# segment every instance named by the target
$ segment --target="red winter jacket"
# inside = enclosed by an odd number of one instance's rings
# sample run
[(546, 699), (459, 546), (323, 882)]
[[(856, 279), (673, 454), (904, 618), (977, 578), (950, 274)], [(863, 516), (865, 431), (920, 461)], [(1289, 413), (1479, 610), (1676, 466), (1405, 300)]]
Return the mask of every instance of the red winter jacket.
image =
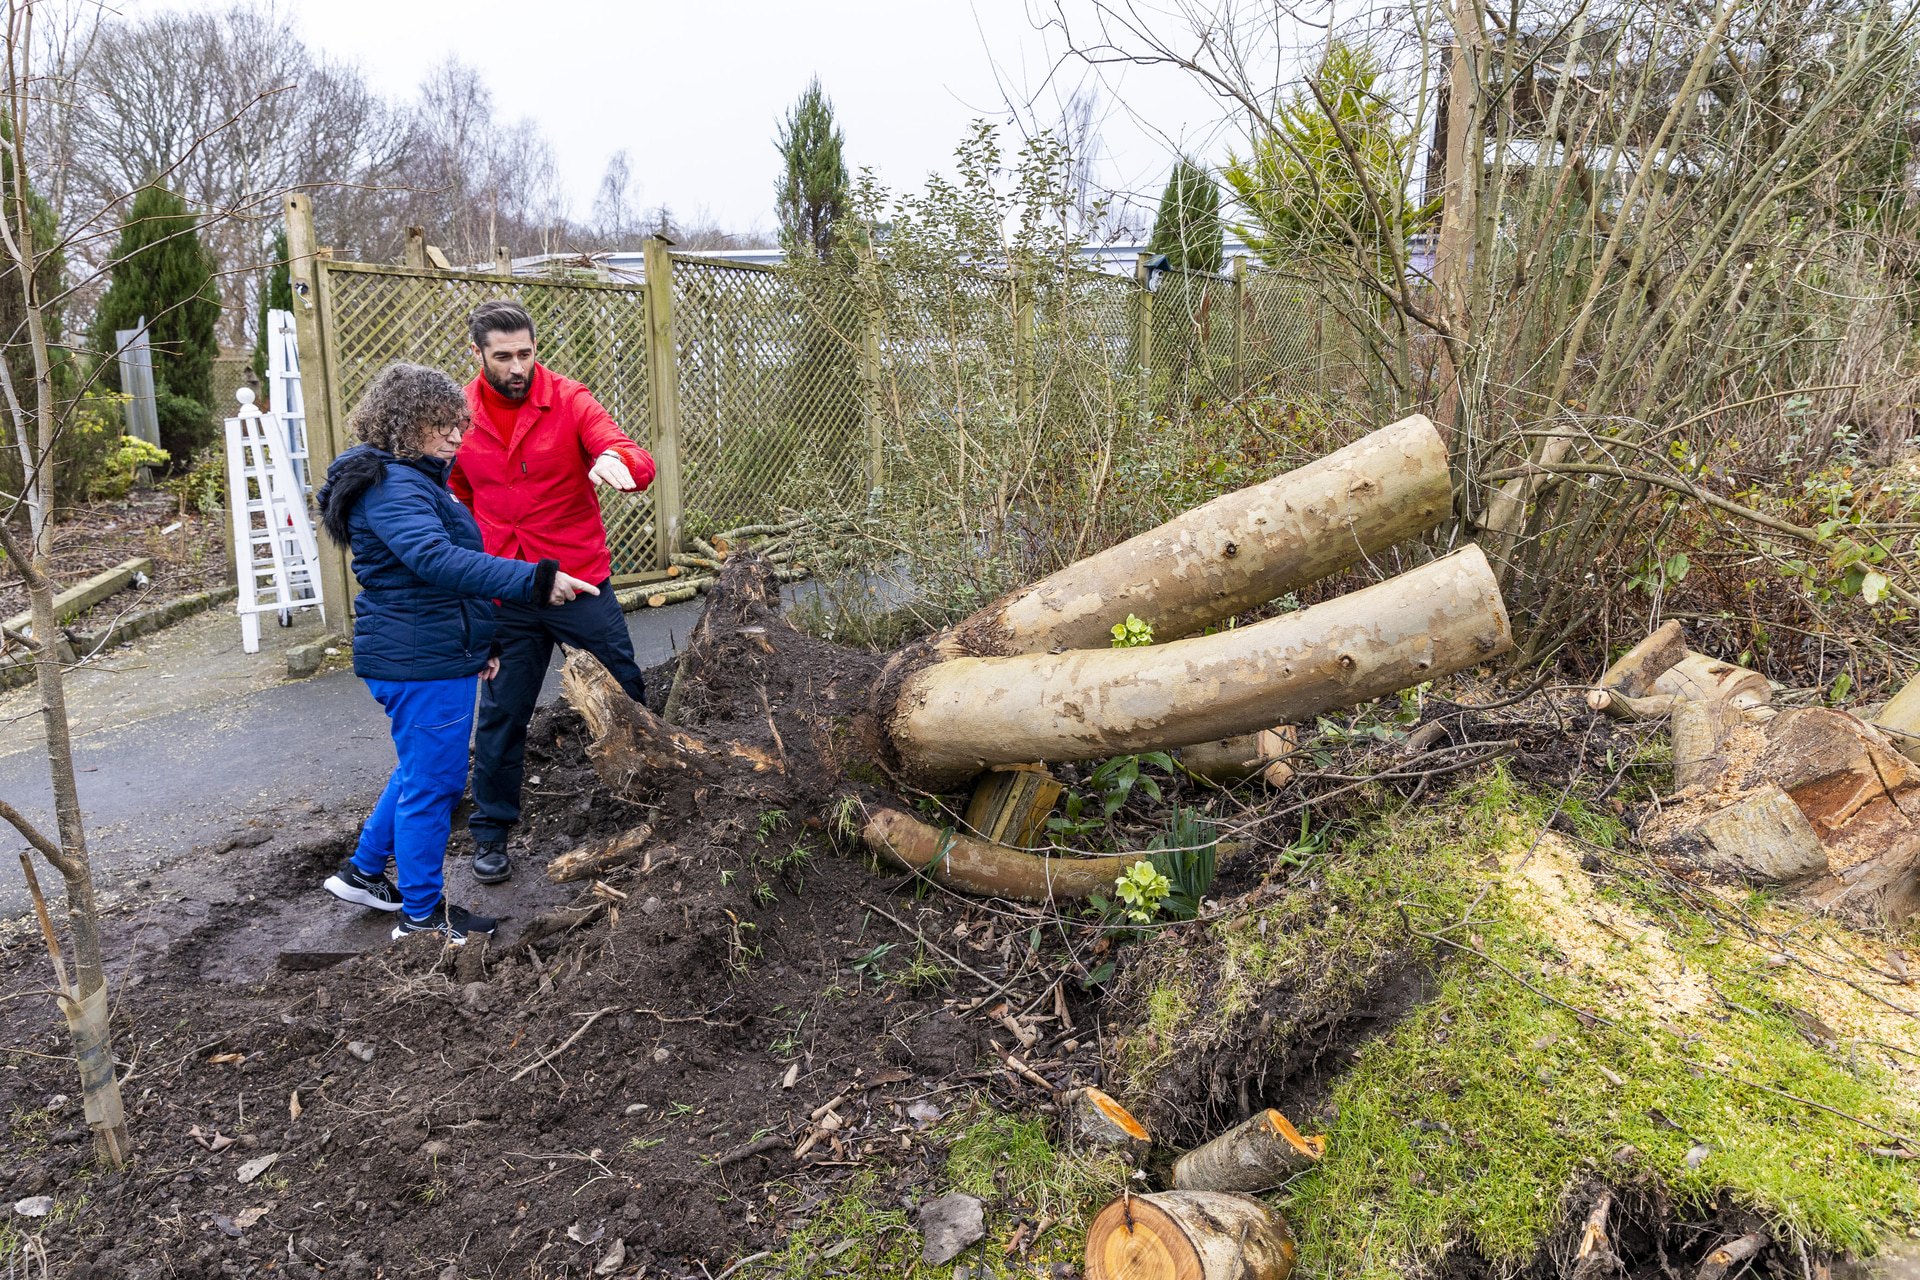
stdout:
[[(596, 584), (609, 577), (611, 566), (598, 501), (588, 472), (597, 456), (611, 450), (623, 460), (640, 490), (646, 489), (656, 473), (652, 457), (621, 430), (583, 384), (555, 375), (537, 363), (527, 397), (515, 407), (477, 376), (465, 389), (472, 419), (451, 469), (449, 483), (457, 498), (474, 512), (488, 554), (532, 562), (556, 558), (564, 572)], [(497, 425), (511, 422), (510, 433)]]

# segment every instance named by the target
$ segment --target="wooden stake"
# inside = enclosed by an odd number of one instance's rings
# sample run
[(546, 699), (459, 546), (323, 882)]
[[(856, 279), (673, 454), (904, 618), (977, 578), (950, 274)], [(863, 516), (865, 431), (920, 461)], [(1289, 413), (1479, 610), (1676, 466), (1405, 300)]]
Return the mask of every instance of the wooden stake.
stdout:
[(1100, 1210), (1088, 1232), (1085, 1270), (1088, 1280), (1287, 1280), (1296, 1260), (1296, 1246), (1284, 1220), (1251, 1197), (1224, 1193), (1180, 1190), (1152, 1194), (1124, 1196)]
[(1254, 1192), (1274, 1187), (1317, 1163), (1325, 1152), (1325, 1137), (1303, 1137), (1279, 1110), (1268, 1108), (1178, 1159), (1173, 1167), (1172, 1186), (1186, 1191)]

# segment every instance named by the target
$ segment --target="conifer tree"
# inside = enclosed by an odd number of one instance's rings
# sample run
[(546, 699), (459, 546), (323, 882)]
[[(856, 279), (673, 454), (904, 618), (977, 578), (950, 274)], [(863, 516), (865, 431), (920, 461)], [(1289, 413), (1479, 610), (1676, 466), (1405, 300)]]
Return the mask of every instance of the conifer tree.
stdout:
[(815, 76), (780, 126), (777, 145), (783, 160), (783, 172), (776, 192), (781, 246), (791, 258), (805, 252), (825, 262), (835, 246), (835, 227), (848, 209), (850, 185), (843, 154), (843, 136), (834, 119), (832, 105)]
[(1164, 189), (1149, 243), (1150, 253), (1166, 255), (1171, 268), (1214, 273), (1219, 272), (1224, 260), (1224, 237), (1218, 188), (1208, 171), (1182, 156), (1177, 162)]
[[(211, 366), (217, 351), (215, 328), (220, 310), (214, 279), (215, 262), (198, 235), (198, 220), (178, 195), (150, 184), (135, 195), (114, 248), (111, 282), (98, 307), (90, 337), (93, 351), (110, 361), (116, 349), (116, 332), (135, 328), (144, 316), (149, 328), (163, 448), (182, 460), (213, 437)], [(118, 386), (117, 361), (104, 370), (108, 384)]]

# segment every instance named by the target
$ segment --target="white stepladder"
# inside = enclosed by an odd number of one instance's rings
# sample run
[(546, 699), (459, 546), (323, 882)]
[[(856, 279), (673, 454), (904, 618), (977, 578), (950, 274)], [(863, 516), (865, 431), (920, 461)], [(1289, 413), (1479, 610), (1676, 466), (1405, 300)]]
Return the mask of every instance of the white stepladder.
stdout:
[(240, 411), (225, 421), (229, 493), (238, 594), (236, 609), (241, 621), (245, 653), (259, 650), (259, 614), (277, 612), (281, 626), (290, 626), (293, 610), (322, 606), (318, 553), (304, 488), (295, 469), (295, 461), (286, 430), (277, 413), (262, 413), (254, 403), (253, 390), (244, 386), (235, 393)]
[(313, 479), (309, 473), (306, 420), (294, 316), (291, 311), (269, 310), (266, 321), (267, 375), (267, 392), (270, 409), (284, 425), (296, 477), (308, 493), (313, 490)]

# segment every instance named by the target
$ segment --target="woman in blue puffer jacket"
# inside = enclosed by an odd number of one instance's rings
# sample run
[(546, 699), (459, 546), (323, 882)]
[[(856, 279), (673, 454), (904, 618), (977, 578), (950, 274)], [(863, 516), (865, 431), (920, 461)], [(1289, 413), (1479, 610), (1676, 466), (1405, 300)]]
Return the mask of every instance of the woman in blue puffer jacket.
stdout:
[[(380, 371), (349, 421), (360, 442), (334, 459), (318, 497), (325, 529), (336, 542), (349, 548), (361, 591), (355, 601), (354, 668), (389, 715), (398, 763), (363, 829), (355, 852), (324, 884), (336, 897), (364, 906), (401, 913), (393, 937), (429, 931), (458, 946), (470, 932), (490, 932), (495, 922), (445, 902), (442, 868), (453, 812), (466, 786), (478, 681), (495, 675), (494, 600), (559, 605), (597, 588), (562, 572), (554, 559), (535, 564), (485, 555), (476, 521), (448, 490), (448, 471), (470, 417), (464, 391), (438, 370), (397, 362)], [(384, 875), (388, 857), (395, 862), (395, 880)]]

